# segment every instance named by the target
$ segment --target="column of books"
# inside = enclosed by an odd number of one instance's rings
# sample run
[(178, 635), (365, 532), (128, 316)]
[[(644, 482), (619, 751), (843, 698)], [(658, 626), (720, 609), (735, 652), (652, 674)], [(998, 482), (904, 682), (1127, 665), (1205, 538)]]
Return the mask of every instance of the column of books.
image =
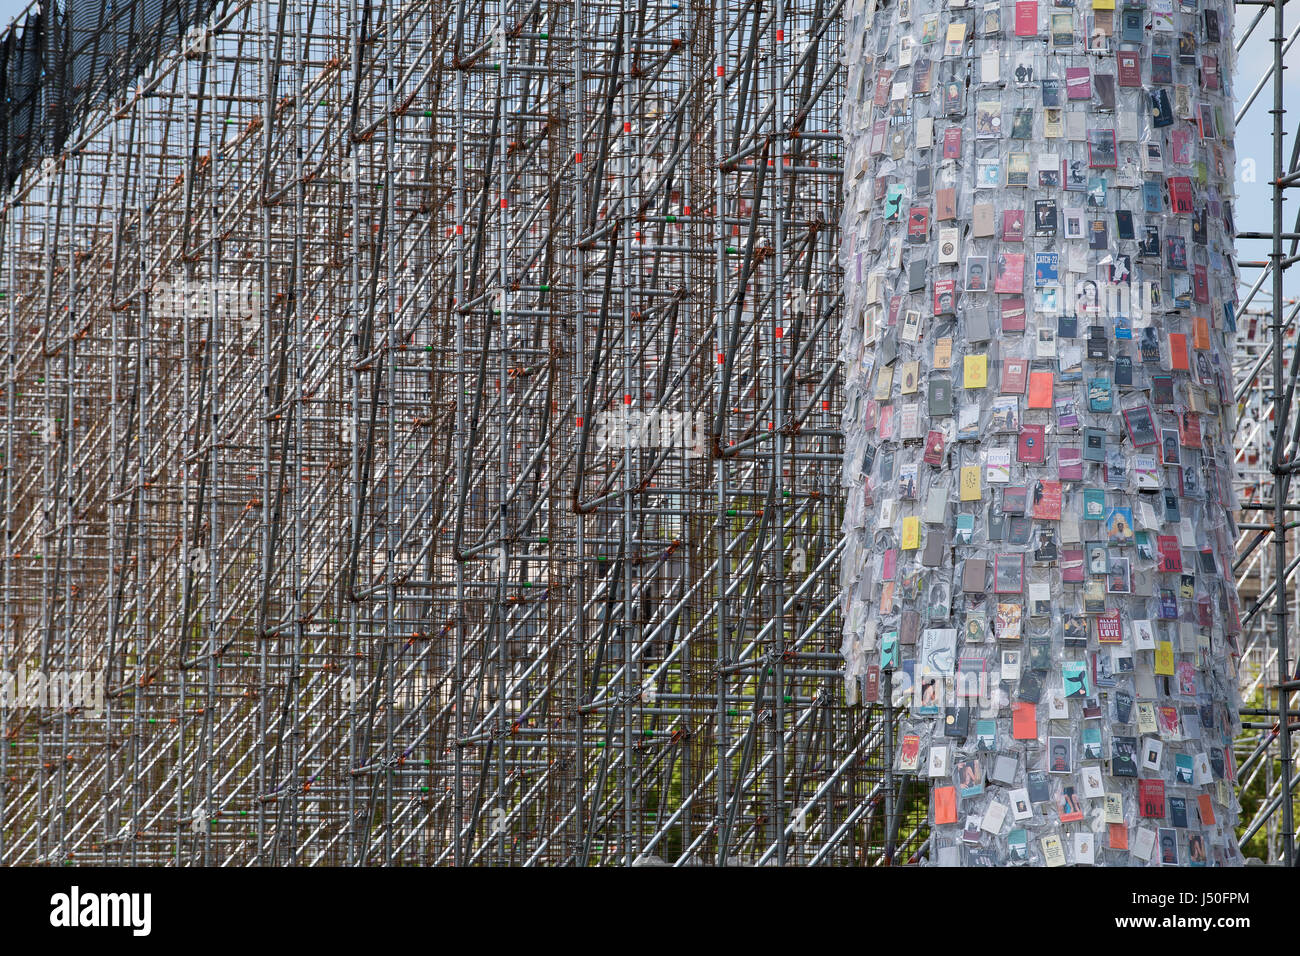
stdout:
[(1231, 3), (1208, 0), (988, 0), (852, 0), (848, 15), (844, 219), (847, 508), (842, 578), (847, 694), (863, 706), (892, 706), (897, 717), (894, 771), (926, 783), (931, 838), (921, 857), (938, 865), (1218, 865), (1238, 863), (1232, 741), (1239, 725), (1236, 664), (1242, 627), (1233, 577), (1231, 337), (1235, 331)]

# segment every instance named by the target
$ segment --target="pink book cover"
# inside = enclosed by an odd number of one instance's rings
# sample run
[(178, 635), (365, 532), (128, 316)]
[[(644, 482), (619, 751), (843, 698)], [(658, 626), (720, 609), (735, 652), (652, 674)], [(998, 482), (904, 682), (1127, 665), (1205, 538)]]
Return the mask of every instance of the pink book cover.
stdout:
[(1067, 67), (1066, 72), (1066, 80), (1067, 98), (1071, 100), (1082, 99), (1089, 99), (1091, 95), (1090, 72), (1087, 67)]
[(1017, 0), (1015, 7), (1015, 35), (1023, 37), (1033, 37), (1038, 35), (1038, 7), (1037, 0)]
[(994, 292), (1000, 294), (1019, 294), (1023, 292), (1024, 286), (1024, 263), (1025, 257), (1023, 253), (999, 253), (996, 281)]

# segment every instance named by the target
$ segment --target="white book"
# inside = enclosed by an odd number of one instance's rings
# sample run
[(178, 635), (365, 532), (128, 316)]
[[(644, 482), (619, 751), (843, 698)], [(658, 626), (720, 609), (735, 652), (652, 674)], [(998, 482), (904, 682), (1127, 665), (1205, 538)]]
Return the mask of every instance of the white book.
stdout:
[(1155, 845), (1155, 831), (1145, 827), (1135, 830), (1131, 844), (1131, 851), (1134, 857), (1145, 862), (1150, 860), (1153, 854)]
[(981, 54), (980, 65), (980, 82), (986, 84), (996, 84), (1000, 82), (1000, 65), (1001, 59), (1000, 52), (996, 49), (988, 49)]
[(1122, 142), (1136, 142), (1138, 138), (1138, 124), (1136, 111), (1122, 110), (1117, 113), (1117, 139)]
[(1074, 837), (1074, 863), (1089, 865), (1094, 863), (1095, 836), (1090, 832), (1075, 832)]
[(932, 117), (924, 117), (917, 120), (916, 131), (916, 149), (922, 149), (932, 148), (933, 144), (934, 121)]
[(1016, 788), (1009, 792), (1014, 820), (1021, 821), (1031, 818), (1033, 812), (1026, 788)]
[(1087, 137), (1087, 114), (1080, 111), (1066, 111), (1066, 134), (1068, 139), (1075, 141), (1084, 141)]
[(949, 773), (948, 762), (948, 749), (946, 745), (931, 746), (928, 757), (928, 774), (930, 778), (943, 777)]
[(1007, 812), (1007, 806), (996, 801), (992, 801), (987, 809), (981, 822), (981, 829), (994, 835), (999, 833)]

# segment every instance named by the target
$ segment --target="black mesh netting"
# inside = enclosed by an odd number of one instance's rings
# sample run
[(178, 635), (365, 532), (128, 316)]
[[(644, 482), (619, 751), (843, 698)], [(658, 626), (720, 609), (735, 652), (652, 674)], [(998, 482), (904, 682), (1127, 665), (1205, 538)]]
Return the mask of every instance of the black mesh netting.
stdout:
[(3, 95), (3, 108), (0, 112), (0, 145), (3, 149), (3, 188), (8, 191), (26, 166), (60, 151), (72, 131), (89, 110), (108, 101), (183, 36), (190, 25), (203, 21), (220, 0), (47, 0), (31, 8), (4, 34), (0, 49), (0, 91)]

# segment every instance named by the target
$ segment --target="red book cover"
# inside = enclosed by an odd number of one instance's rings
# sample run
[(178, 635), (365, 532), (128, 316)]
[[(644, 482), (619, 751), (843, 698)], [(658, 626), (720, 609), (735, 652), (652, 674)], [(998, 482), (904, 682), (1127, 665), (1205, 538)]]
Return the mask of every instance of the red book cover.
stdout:
[(1082, 450), (1077, 447), (1060, 447), (1058, 454), (1058, 477), (1064, 481), (1082, 481)]
[(1053, 373), (1049, 371), (1030, 372), (1027, 405), (1027, 409), (1050, 409), (1053, 405), (1054, 379)]
[(1032, 703), (1024, 702), (1015, 702), (1013, 706), (1012, 721), (1013, 739), (1020, 740), (1037, 740), (1036, 706)]
[(1205, 304), (1209, 302), (1208, 283), (1208, 275), (1206, 266), (1202, 265), (1195, 265), (1193, 272), (1193, 297), (1194, 301), (1201, 304)]
[(1129, 850), (1128, 830), (1124, 823), (1108, 823), (1108, 845), (1111, 850)]
[(1020, 333), (1025, 331), (1026, 311), (1025, 302), (1022, 296), (1014, 296), (1001, 299), (1000, 304), (1000, 310), (1001, 328), (1004, 333)]
[(1208, 318), (1203, 315), (1198, 315), (1193, 317), (1193, 347), (1198, 350), (1209, 350), (1211, 346), (1209, 332), (1210, 327)]
[(1096, 618), (1097, 634), (1099, 644), (1123, 644), (1121, 616), (1119, 610), (1113, 610), (1101, 615)]
[(1141, 779), (1139, 783), (1139, 811), (1141, 817), (1146, 818), (1162, 819), (1165, 817), (1164, 780)]
[(1019, 435), (1017, 453), (1018, 461), (1025, 463), (1043, 463), (1045, 459), (1045, 426), (1040, 424), (1028, 424), (1023, 426)]
[(933, 294), (934, 315), (951, 314), (955, 312), (956, 298), (955, 279), (942, 279), (935, 282)]
[(1038, 33), (1038, 7), (1037, 0), (1017, 0), (1015, 7), (1015, 35), (1022, 37), (1035, 37)]
[(1201, 449), (1201, 432), (1199, 424), (1199, 416), (1195, 413), (1188, 411), (1179, 416), (1179, 428), (1180, 444), (1185, 447)]
[(1186, 129), (1176, 128), (1171, 132), (1171, 155), (1172, 161), (1175, 166), (1191, 164), (1191, 135)]
[(1082, 583), (1084, 579), (1084, 550), (1080, 547), (1062, 547), (1061, 552), (1062, 582), (1067, 583)]
[(934, 821), (936, 825), (957, 823), (957, 811), (956, 788), (952, 786), (934, 788)]
[(1025, 255), (1021, 253), (998, 253), (997, 273), (994, 292), (1001, 294), (1022, 294), (1024, 289), (1024, 267)]
[(1118, 86), (1123, 87), (1141, 87), (1141, 75), (1139, 55), (1137, 51), (1121, 51), (1117, 53), (1118, 69)]
[(958, 126), (950, 126), (944, 132), (942, 155), (944, 159), (961, 159), (962, 127)]
[(1187, 334), (1183, 333), (1170, 333), (1169, 338), (1171, 358), (1171, 369), (1176, 370), (1190, 370), (1189, 362)]
[(1000, 390), (1000, 394), (1024, 394), (1028, 371), (1028, 359), (1010, 358), (1005, 360), (1003, 367)]
[(1178, 538), (1173, 535), (1157, 535), (1157, 548), (1161, 558), (1160, 571), (1170, 573), (1181, 573), (1182, 569), (1181, 554)]
[(1157, 718), (1159, 730), (1162, 736), (1174, 736), (1178, 733), (1179, 721), (1178, 707), (1170, 705), (1163, 705), (1157, 708)]
[(879, 703), (880, 669), (878, 665), (870, 665), (867, 670), (866, 680), (865, 699), (867, 703)]
[(945, 444), (943, 431), (932, 430), (928, 432), (923, 459), (926, 463), (938, 467), (942, 462)]
[(887, 132), (887, 120), (882, 119), (877, 121), (873, 126), (870, 147), (870, 155), (879, 155), (883, 153)]
[(875, 93), (873, 101), (874, 106), (883, 108), (888, 105), (888, 100), (891, 87), (891, 83), (893, 71), (888, 69), (881, 69), (877, 76)]
[(1060, 481), (1042, 480), (1036, 483), (1033, 494), (1032, 518), (1042, 520), (1059, 521), (1061, 516), (1062, 498), (1062, 486)]
[(1090, 70), (1086, 67), (1066, 67), (1066, 82), (1067, 98), (1071, 100), (1091, 98)]
[(1216, 817), (1213, 808), (1213, 802), (1209, 794), (1200, 794), (1197, 799), (1200, 818), (1203, 825), (1210, 826), (1214, 825), (1216, 821)]
[(914, 205), (909, 209), (908, 226), (908, 234), (910, 238), (919, 242), (924, 240), (928, 237), (930, 209), (928, 205)]
[(1207, 90), (1217, 90), (1219, 86), (1219, 80), (1218, 61), (1217, 57), (1209, 54), (1203, 54), (1201, 65), (1201, 72), (1203, 87)]
[(1002, 240), (1008, 242), (1023, 242), (1025, 225), (1025, 211), (1021, 209), (1008, 209), (1003, 211), (1002, 228)]
[(1175, 215), (1191, 214), (1193, 210), (1192, 192), (1190, 178), (1185, 176), (1173, 176), (1168, 178), (1168, 186), (1172, 210)]

